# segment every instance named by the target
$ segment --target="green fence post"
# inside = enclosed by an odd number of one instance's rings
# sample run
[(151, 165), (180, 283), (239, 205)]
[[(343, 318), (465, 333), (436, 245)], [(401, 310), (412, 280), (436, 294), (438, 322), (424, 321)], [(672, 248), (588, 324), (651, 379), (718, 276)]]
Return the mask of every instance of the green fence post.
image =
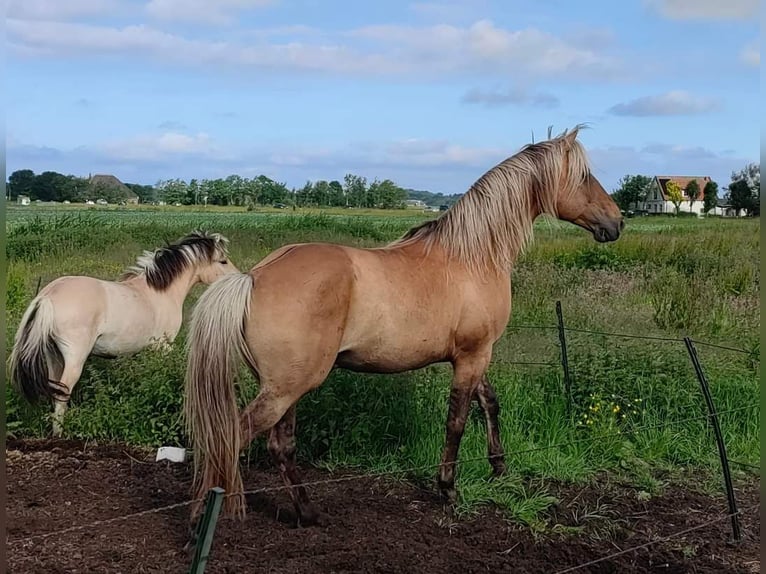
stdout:
[(206, 498), (205, 508), (197, 527), (195, 551), (190, 570), (190, 574), (203, 574), (208, 561), (214, 535), (216, 525), (224, 497), (224, 490), (219, 487), (214, 487), (208, 491)]

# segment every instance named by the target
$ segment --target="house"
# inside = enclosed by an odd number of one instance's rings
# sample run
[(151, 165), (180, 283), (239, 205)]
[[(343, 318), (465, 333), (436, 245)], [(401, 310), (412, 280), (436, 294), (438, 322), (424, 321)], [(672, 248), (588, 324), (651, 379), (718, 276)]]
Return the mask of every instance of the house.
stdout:
[(128, 204), (139, 204), (139, 198), (137, 194), (113, 175), (105, 174), (97, 174), (89, 176), (89, 195), (93, 196), (108, 195), (114, 198), (116, 203), (123, 201)]
[[(712, 180), (707, 176), (655, 176), (650, 183), (646, 201), (642, 204), (635, 207), (639, 209), (644, 209), (651, 214), (667, 213), (672, 214), (676, 212), (676, 207), (667, 196), (667, 186), (670, 181), (675, 182), (681, 189), (683, 198), (679, 208), (679, 212), (694, 213), (701, 216), (704, 212), (703, 192), (706, 184)], [(699, 188), (699, 194), (692, 204), (686, 194), (685, 189), (692, 180), (696, 180)]]
[(428, 206), (426, 204), (424, 201), (417, 199), (407, 199), (404, 204), (408, 207), (420, 208), (424, 208)]
[(30, 205), (30, 197), (25, 195), (20, 195), (17, 197), (17, 201), (18, 205), (26, 206)]
[[(725, 200), (721, 200), (719, 199), (716, 206), (707, 213), (713, 215), (724, 217), (737, 217), (736, 211), (731, 205), (731, 203)], [(739, 216), (744, 217), (748, 215), (748, 211), (745, 209), (741, 209)]]

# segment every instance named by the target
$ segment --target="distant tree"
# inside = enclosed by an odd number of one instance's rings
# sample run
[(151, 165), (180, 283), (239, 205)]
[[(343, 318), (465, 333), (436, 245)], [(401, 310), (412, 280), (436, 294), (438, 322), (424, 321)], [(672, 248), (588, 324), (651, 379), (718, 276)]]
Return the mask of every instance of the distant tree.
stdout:
[(69, 183), (67, 176), (54, 171), (45, 171), (35, 177), (30, 193), (32, 199), (44, 201), (62, 201)]
[(287, 201), (289, 193), (287, 186), (283, 183), (275, 181), (264, 175), (259, 175), (255, 180), (258, 191), (258, 203), (265, 205), (272, 205), (276, 203), (281, 203)]
[[(760, 216), (760, 163), (750, 163), (741, 170), (736, 172), (732, 172), (731, 177), (732, 182), (729, 186), (729, 194), (732, 205), (738, 211), (742, 209), (747, 209), (750, 215)], [(731, 199), (732, 193), (731, 191), (732, 185), (735, 185), (735, 192), (737, 196), (737, 202), (744, 202), (738, 210), (735, 206), (735, 200)], [(749, 189), (749, 195), (745, 192), (744, 185)]]
[(739, 216), (741, 210), (751, 208), (753, 201), (753, 192), (745, 179), (740, 179), (732, 182), (728, 187), (728, 199), (736, 213)]
[(28, 169), (23, 169), (12, 172), (8, 178), (9, 190), (11, 199), (15, 199), (20, 195), (25, 195), (31, 197), (34, 183), (36, 177), (33, 171)]
[(347, 197), (349, 205), (356, 207), (364, 207), (366, 203), (367, 185), (366, 178), (347, 173), (344, 177), (344, 191)]
[(329, 203), (333, 206), (344, 206), (347, 204), (347, 200), (343, 190), (342, 184), (338, 180), (334, 180), (329, 182), (329, 189), (330, 199)]
[(191, 205), (195, 205), (200, 203), (200, 188), (201, 190), (200, 182), (196, 179), (192, 178), (187, 186), (186, 195), (187, 195), (185, 203)]
[(313, 191), (313, 184), (311, 181), (307, 181), (305, 185), (299, 190), (296, 192), (295, 199), (297, 206), (301, 207), (309, 205), (312, 199)]
[(451, 206), (463, 195), (461, 194), (445, 195), (439, 192), (435, 193), (421, 190), (405, 189), (407, 195), (407, 199), (415, 199), (424, 201), (428, 205), (435, 206), (446, 205)]
[(627, 210), (634, 206), (636, 207), (640, 204), (646, 201), (652, 179), (644, 175), (627, 175), (618, 181), (620, 187), (611, 195), (621, 209)]
[(66, 181), (62, 182), (60, 201), (80, 202), (84, 201), (88, 193), (89, 185), (88, 179), (69, 175), (71, 176), (66, 176)]
[(718, 184), (713, 181), (708, 181), (705, 186), (703, 190), (703, 210), (706, 214), (712, 209), (716, 207), (718, 200)]
[(188, 203), (188, 185), (184, 180), (178, 179), (172, 179), (158, 182), (157, 187), (159, 198), (170, 204), (180, 203), (183, 204)]
[(371, 204), (367, 206), (388, 209), (403, 208), (406, 195), (406, 191), (398, 186), (391, 179), (386, 179), (380, 182), (376, 180), (369, 186), (368, 193), (368, 197)]
[(151, 203), (157, 200), (156, 194), (158, 193), (155, 187), (151, 185), (145, 185), (130, 183), (124, 183), (130, 189), (138, 196), (141, 203)]
[(693, 212), (693, 204), (699, 197), (701, 191), (698, 184), (696, 179), (689, 181), (684, 191), (689, 200), (690, 204), (690, 212)]
[(317, 206), (327, 206), (330, 194), (330, 190), (329, 183), (323, 179), (318, 181), (314, 182), (312, 192), (310, 198), (310, 204)]
[(673, 181), (668, 181), (666, 185), (666, 195), (667, 197), (675, 207), (675, 212), (677, 216), (680, 210), (680, 206), (683, 200), (683, 196), (681, 188), (678, 184)]

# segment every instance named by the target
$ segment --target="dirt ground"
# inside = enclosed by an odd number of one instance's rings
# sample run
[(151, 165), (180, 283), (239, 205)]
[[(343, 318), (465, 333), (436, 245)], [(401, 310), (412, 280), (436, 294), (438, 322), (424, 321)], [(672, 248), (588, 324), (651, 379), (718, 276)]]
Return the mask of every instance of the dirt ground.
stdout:
[[(212, 573), (482, 573), (486, 572), (555, 573), (704, 523), (726, 512), (725, 499), (669, 486), (663, 494), (647, 500), (635, 490), (605, 482), (597, 486), (559, 489), (560, 502), (548, 515), (548, 526), (541, 535), (504, 519), (496, 510), (487, 509), (471, 519), (450, 520), (433, 493), (392, 479), (362, 479), (312, 487), (310, 493), (329, 519), (326, 526), (297, 529), (291, 522), (292, 508), (285, 490), (257, 495), (243, 524), (228, 519), (219, 522), (207, 572)], [(190, 480), (190, 465), (153, 462), (151, 454), (117, 446), (97, 446), (68, 441), (9, 441), (6, 452), (8, 486), (7, 531), (9, 571), (16, 573), (147, 573), (188, 571), (191, 555), (186, 552), (188, 508), (183, 507), (28, 541), (23, 538), (188, 500)], [(743, 540), (738, 546), (730, 544), (731, 531), (728, 519), (678, 537), (575, 570), (582, 573), (760, 573), (759, 550), (760, 526), (758, 480), (737, 484), (740, 508), (749, 509), (742, 517)], [(269, 469), (250, 469), (244, 480), (247, 489), (281, 485), (278, 473)], [(334, 476), (326, 472), (306, 468), (305, 481), (322, 480)]]

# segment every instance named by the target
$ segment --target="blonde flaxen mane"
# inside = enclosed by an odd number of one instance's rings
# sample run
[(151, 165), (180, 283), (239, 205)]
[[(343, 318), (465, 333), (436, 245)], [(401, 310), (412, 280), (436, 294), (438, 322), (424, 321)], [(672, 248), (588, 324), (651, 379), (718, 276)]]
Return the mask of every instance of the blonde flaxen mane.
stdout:
[(451, 255), (475, 271), (509, 271), (512, 264), (531, 239), (535, 212), (556, 216), (556, 198), (573, 193), (582, 185), (589, 173), (587, 156), (583, 146), (575, 139), (582, 126), (578, 125), (572, 130), (536, 144), (530, 144), (488, 171), (448, 210), (438, 218), (415, 227), (392, 245), (398, 245), (419, 240), (426, 242), (428, 249), (436, 242)]

